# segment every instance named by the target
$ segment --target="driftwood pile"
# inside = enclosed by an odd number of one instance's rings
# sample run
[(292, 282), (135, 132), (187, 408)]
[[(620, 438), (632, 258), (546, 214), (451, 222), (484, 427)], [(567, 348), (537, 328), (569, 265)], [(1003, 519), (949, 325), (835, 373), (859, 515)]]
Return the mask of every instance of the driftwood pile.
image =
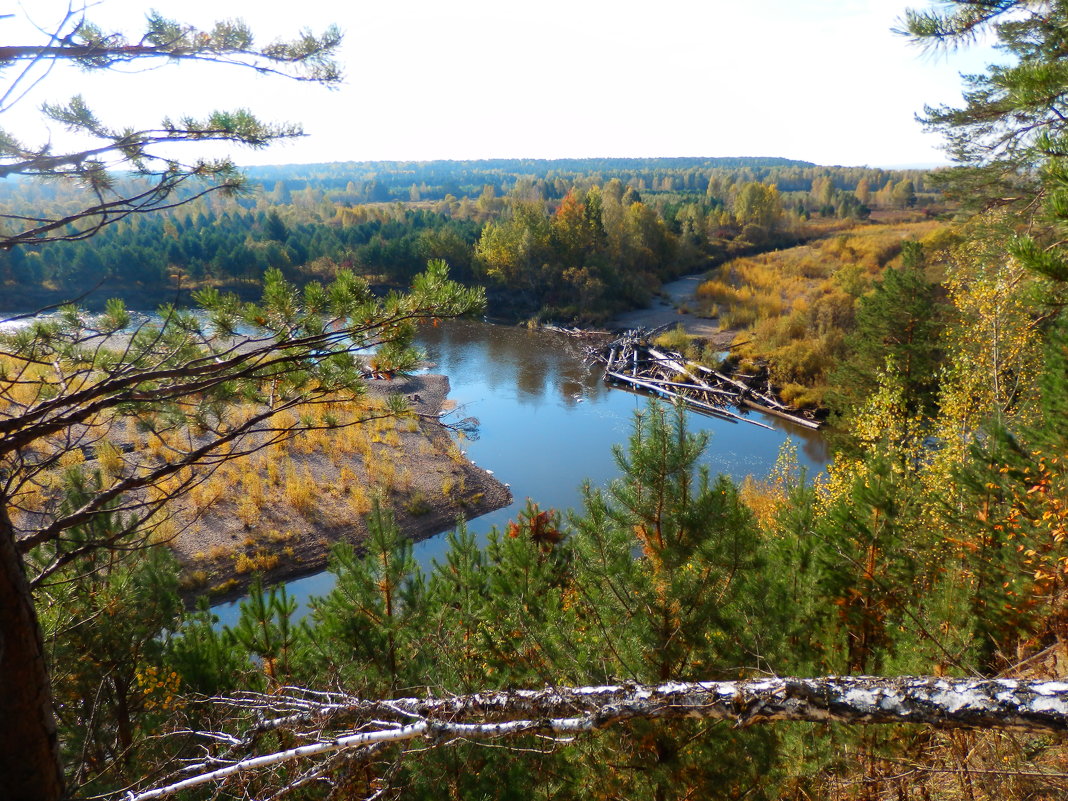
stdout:
[(740, 374), (732, 376), (690, 361), (678, 353), (658, 348), (651, 343), (655, 332), (639, 329), (627, 332), (601, 347), (588, 349), (590, 360), (604, 364), (604, 381), (610, 385), (615, 384), (649, 392), (673, 400), (682, 399), (690, 408), (722, 419), (745, 422), (766, 428), (770, 426), (735, 412), (731, 408), (756, 410), (810, 429), (819, 429), (821, 424), (773, 397), (770, 391), (759, 391), (755, 377)]

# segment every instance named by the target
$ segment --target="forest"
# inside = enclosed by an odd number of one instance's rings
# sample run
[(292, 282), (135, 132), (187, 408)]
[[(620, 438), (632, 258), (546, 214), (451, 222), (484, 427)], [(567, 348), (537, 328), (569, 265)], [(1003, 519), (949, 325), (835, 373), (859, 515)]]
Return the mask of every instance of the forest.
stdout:
[[(919, 214), (939, 204), (940, 195), (922, 172), (817, 166), (784, 160), (754, 158), (390, 163), (311, 165), (249, 169), (247, 193), (230, 198), (208, 197), (150, 217), (127, 218), (107, 227), (88, 240), (17, 246), (0, 254), (0, 280), (7, 302), (26, 306), (49, 299), (61, 300), (101, 284), (100, 296), (122, 296), (145, 308), (172, 301), (178, 292), (213, 286), (255, 294), (268, 267), (280, 268), (295, 283), (331, 279), (338, 269), (349, 269), (381, 286), (403, 287), (428, 259), (446, 259), (455, 279), (490, 290), (490, 315), (500, 319), (600, 323), (617, 311), (646, 304), (664, 279), (705, 269), (733, 254), (771, 250), (819, 234), (822, 220), (867, 218), (873, 210), (916, 209)], [(38, 207), (77, 208), (78, 195), (62, 185), (21, 182), (3, 187), (2, 200), (13, 213)]]
[[(1068, 794), (1068, 649), (1068, 250), (1068, 90), (1064, 81), (1068, 2), (956, 2), (907, 15), (908, 35), (921, 44), (967, 46), (979, 31), (996, 39), (1011, 62), (967, 77), (963, 106), (927, 108), (924, 124), (942, 134), (956, 166), (930, 173), (822, 166), (776, 159), (620, 159), (350, 164), (257, 168), (241, 179), (226, 163), (210, 168), (223, 191), (198, 192), (183, 180), (209, 168), (156, 156), (159, 139), (254, 141), (287, 136), (241, 116), (140, 134), (104, 129), (76, 104), (48, 112), (100, 138), (99, 148), (63, 156), (0, 139), (4, 175), (0, 265), (4, 301), (23, 308), (102, 285), (130, 303), (162, 301), (158, 322), (138, 322), (118, 298), (88, 316), (72, 305), (0, 335), (0, 796), (16, 799), (162, 798), (829, 799), (836, 801), (1058, 799)], [(652, 298), (663, 281), (688, 272), (707, 273), (694, 300), (733, 337), (727, 363), (764, 371), (782, 398), (826, 413), (833, 456), (825, 474), (810, 476), (786, 448), (772, 473), (738, 482), (709, 472), (683, 409), (652, 401), (634, 416), (628, 439), (613, 450), (619, 477), (605, 486), (584, 485), (577, 509), (542, 509), (535, 500), (481, 545), (461, 523), (442, 558), (421, 566), (398, 526), (388, 490), (361, 495), (367, 538), (332, 550), (333, 585), (302, 619), (284, 585), (254, 584), (235, 623), (221, 626), (167, 545), (182, 514), (214, 476), (247, 504), (243, 523), (263, 560), (286, 558), (287, 538), (256, 530), (255, 498), (291, 491), (281, 476), (250, 494), (251, 463), (279, 472), (284, 449), (370, 454), (420, 423), (409, 400), (369, 398), (368, 379), (416, 371), (415, 327), (466, 316), (597, 325)], [(332, 32), (257, 51), (237, 22), (196, 33), (155, 15), (136, 45), (75, 21), (58, 54), (104, 70), (121, 58), (228, 54), (251, 69), (313, 68), (312, 80), (331, 82)], [(696, 359), (723, 360), (680, 329), (660, 340)], [(137, 173), (106, 171), (93, 157), (102, 147)]]

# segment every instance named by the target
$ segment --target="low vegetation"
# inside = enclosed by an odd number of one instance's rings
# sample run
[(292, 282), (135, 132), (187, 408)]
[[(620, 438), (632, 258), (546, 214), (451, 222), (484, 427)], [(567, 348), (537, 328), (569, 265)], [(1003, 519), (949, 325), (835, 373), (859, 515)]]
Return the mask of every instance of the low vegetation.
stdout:
[(938, 254), (953, 241), (945, 224), (931, 221), (893, 224), (871, 224), (856, 226), (799, 246), (725, 262), (696, 290), (704, 314), (717, 318), (723, 329), (738, 331), (731, 350), (733, 360), (744, 369), (767, 368), (784, 401), (803, 407), (823, 406), (832, 383), (831, 376), (850, 351), (848, 338), (855, 327), (857, 305), (881, 280), (886, 270), (901, 267), (906, 259), (905, 252)]

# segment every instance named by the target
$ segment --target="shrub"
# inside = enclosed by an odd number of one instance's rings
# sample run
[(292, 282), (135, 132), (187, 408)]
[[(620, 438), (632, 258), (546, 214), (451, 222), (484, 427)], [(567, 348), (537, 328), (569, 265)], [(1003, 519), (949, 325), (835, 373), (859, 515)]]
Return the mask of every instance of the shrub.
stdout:
[(421, 516), (429, 513), (432, 509), (430, 504), (422, 492), (417, 490), (410, 496), (405, 505), (406, 510), (413, 516)]
[(685, 354), (693, 338), (687, 334), (683, 326), (679, 325), (672, 329), (657, 336), (655, 342), (659, 347)]
[(284, 498), (296, 511), (302, 514), (309, 514), (315, 509), (318, 487), (309, 470), (305, 468), (300, 470), (292, 466), (287, 472), (284, 490)]
[(242, 553), (237, 555), (235, 559), (235, 572), (239, 574), (244, 574), (256, 572), (263, 572), (271, 569), (278, 565), (280, 561), (280, 557), (276, 554), (269, 553), (261, 550), (251, 554)]

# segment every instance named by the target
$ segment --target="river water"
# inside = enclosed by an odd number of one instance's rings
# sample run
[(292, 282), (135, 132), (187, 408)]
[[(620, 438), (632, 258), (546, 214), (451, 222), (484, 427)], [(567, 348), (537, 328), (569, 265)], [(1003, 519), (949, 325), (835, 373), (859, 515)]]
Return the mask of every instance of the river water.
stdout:
[[(618, 475), (611, 446), (627, 442), (635, 412), (647, 405), (647, 397), (603, 385), (600, 370), (584, 364), (583, 340), (556, 333), (462, 321), (423, 328), (419, 340), (433, 371), (446, 374), (451, 382), (450, 398), (458, 407), (445, 420), (478, 419), (477, 438), (467, 438), (461, 445), (470, 459), (510, 485), (514, 498), (512, 505), (469, 522), (469, 529), (483, 537), (494, 526), (502, 527), (522, 509), (528, 496), (543, 508), (567, 509), (580, 507), (583, 480), (602, 486)], [(713, 475), (723, 472), (739, 480), (747, 475), (766, 476), (787, 439), (795, 440), (800, 464), (814, 475), (827, 461), (827, 447), (821, 434), (753, 412), (754, 418), (774, 427), (770, 430), (688, 412), (690, 430), (710, 433), (710, 444), (703, 458)], [(327, 594), (334, 578), (325, 572), (290, 582), (287, 589), (303, 606), (310, 596)], [(446, 544), (444, 532), (415, 545), (415, 557), (426, 567), (444, 555)], [(238, 614), (237, 602), (214, 607), (224, 624), (234, 621)]]

